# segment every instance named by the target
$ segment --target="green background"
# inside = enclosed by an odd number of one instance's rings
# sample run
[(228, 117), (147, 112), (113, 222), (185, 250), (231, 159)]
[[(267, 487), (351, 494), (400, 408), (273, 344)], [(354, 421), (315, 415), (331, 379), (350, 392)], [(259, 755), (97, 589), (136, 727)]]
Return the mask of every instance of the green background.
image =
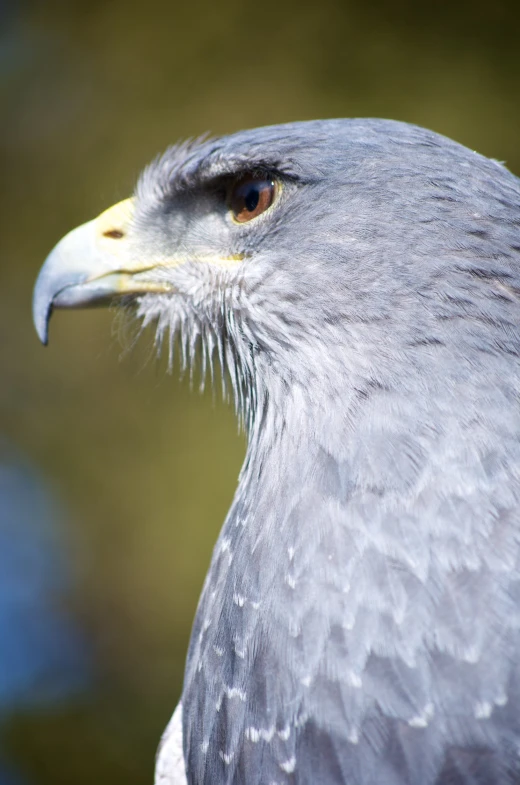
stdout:
[(47, 253), (64, 233), (131, 193), (140, 169), (169, 143), (208, 131), (217, 134), (269, 123), (334, 116), (383, 116), (422, 124), (451, 137), (520, 171), (520, 68), (517, 3), (380, 1), (223, 3), (213, 1), (70, 2), (0, 4), (0, 433), (38, 468), (67, 511), (66, 539), (77, 585), (66, 601), (92, 643), (98, 679), (89, 693), (53, 709), (19, 713), (9, 724), (4, 746), (31, 783), (135, 785), (151, 781), (156, 744), (179, 695), (188, 636), (211, 550), (233, 493), (245, 446), (230, 406), (209, 391), (201, 396), (154, 357), (151, 333), (135, 341), (136, 331), (130, 320), (113, 311), (61, 312), (52, 321), (50, 347), (40, 347), (31, 323), (30, 302), (33, 282)]

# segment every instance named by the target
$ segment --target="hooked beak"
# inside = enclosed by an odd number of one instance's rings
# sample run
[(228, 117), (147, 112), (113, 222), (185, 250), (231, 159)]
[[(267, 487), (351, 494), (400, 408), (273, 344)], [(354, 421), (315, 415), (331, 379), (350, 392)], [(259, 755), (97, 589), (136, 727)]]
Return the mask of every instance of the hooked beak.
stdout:
[[(48, 324), (54, 308), (75, 308), (106, 304), (116, 297), (153, 292), (162, 293), (172, 291), (172, 286), (165, 281), (155, 280), (148, 273), (159, 265), (164, 266), (166, 261), (153, 262), (140, 259), (136, 252), (136, 245), (133, 241), (131, 223), (134, 210), (133, 199), (127, 199), (111, 207), (95, 219), (73, 230), (60, 241), (48, 256), (38, 276), (33, 295), (33, 317), (36, 330), (44, 346), (48, 339)], [(181, 260), (168, 260), (167, 264), (179, 264)]]

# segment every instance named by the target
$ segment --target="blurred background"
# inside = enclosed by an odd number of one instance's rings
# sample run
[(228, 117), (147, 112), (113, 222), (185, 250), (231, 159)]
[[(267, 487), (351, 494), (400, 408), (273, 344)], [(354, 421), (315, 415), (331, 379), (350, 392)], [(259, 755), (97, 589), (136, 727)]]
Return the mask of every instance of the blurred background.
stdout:
[(180, 693), (185, 652), (198, 597), (215, 539), (232, 497), (245, 446), (230, 407), (209, 392), (199, 395), (154, 357), (150, 334), (135, 341), (135, 329), (112, 311), (60, 312), (52, 322), (50, 347), (39, 347), (31, 322), (30, 304), (33, 281), (48, 251), (65, 232), (131, 193), (140, 169), (169, 143), (208, 131), (217, 135), (256, 125), (332, 116), (383, 116), (426, 125), (520, 171), (520, 58), (518, 54), (518, 2), (471, 0), (454, 3), (370, 0), (303, 2), (224, 3), (213, 0), (20, 2), (0, 1), (0, 783), (137, 785), (151, 782), (156, 745)]

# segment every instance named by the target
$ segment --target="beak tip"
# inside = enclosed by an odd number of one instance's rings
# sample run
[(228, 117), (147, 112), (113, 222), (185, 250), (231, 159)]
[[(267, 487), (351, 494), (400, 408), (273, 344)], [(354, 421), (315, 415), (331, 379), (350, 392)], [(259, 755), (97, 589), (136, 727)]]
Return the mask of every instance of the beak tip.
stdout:
[(34, 325), (39, 339), (43, 346), (48, 345), (48, 326), (51, 313), (51, 306), (40, 312), (35, 309), (34, 316)]
[(45, 347), (48, 343), (48, 328), (49, 322), (52, 312), (52, 298), (46, 290), (45, 286), (42, 286), (42, 279), (40, 274), (34, 290), (32, 306), (33, 312), (33, 321), (35, 329), (39, 339)]

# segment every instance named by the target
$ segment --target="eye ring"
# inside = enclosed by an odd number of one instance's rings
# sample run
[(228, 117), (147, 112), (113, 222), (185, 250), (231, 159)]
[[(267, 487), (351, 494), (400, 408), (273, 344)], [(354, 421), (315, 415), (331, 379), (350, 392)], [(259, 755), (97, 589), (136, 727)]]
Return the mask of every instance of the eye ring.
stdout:
[(274, 203), (278, 190), (278, 183), (273, 179), (265, 175), (257, 176), (249, 174), (241, 177), (234, 181), (229, 189), (228, 203), (233, 221), (237, 223), (245, 223), (257, 217), (266, 211)]

